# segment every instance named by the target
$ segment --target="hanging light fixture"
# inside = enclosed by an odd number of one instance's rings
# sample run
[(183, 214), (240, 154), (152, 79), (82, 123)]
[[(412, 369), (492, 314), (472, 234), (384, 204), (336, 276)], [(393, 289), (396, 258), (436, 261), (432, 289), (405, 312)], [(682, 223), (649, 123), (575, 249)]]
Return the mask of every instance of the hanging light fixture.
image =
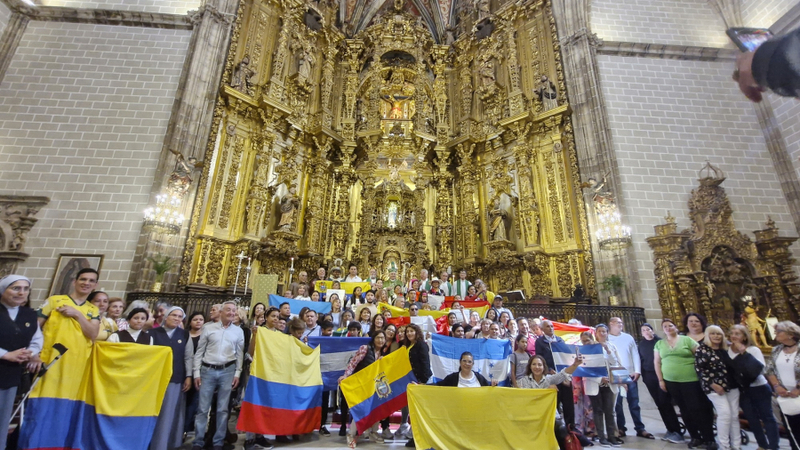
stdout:
[(622, 225), (620, 213), (614, 208), (597, 214), (598, 220), (598, 227), (595, 233), (600, 248), (606, 250), (612, 250), (624, 248), (630, 246), (632, 241), (631, 236), (631, 227)]
[(166, 234), (177, 234), (184, 222), (184, 216), (178, 212), (181, 203), (181, 199), (174, 195), (160, 194), (156, 196), (156, 204), (144, 210), (144, 228)]

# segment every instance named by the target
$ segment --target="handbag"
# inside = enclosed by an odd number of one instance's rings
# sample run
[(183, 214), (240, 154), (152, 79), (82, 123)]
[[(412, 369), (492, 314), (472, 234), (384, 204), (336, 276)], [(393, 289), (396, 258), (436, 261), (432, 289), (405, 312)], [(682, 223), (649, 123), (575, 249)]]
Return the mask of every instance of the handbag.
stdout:
[(565, 445), (564, 450), (583, 450), (583, 445), (580, 439), (580, 435), (576, 432), (572, 430), (571, 425), (568, 429), (568, 432), (564, 440)]
[(634, 382), (629, 372), (626, 368), (611, 368), (610, 371), (610, 380), (611, 384), (621, 385), (625, 385), (629, 383)]
[(796, 398), (786, 397), (777, 397), (777, 401), (781, 411), (784, 415), (788, 416), (792, 416), (800, 414), (800, 397)]

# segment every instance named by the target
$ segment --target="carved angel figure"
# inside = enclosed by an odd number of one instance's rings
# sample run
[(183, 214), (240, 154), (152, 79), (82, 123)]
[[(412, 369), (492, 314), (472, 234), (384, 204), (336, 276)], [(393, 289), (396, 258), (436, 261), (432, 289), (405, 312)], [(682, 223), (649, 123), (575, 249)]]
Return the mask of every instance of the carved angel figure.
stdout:
[(169, 150), (177, 157), (175, 166), (168, 180), (168, 184), (167, 188), (169, 192), (178, 197), (183, 197), (188, 191), (193, 181), (191, 177), (194, 170), (202, 165), (193, 157), (185, 158), (182, 153), (172, 149)]

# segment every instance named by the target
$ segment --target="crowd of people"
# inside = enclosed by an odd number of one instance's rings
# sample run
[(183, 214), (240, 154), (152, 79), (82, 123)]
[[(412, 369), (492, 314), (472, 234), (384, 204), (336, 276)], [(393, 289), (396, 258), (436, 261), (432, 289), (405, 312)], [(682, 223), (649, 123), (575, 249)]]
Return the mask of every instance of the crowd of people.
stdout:
[[(89, 344), (100, 341), (169, 346), (173, 353), (173, 370), (149, 448), (156, 450), (178, 448), (190, 437), (193, 449), (222, 449), (237, 437), (228, 430), (228, 418), (240, 403), (255, 350), (255, 335), (259, 332), (285, 332), (304, 342), (311, 336), (370, 337), (370, 342), (351, 355), (343, 379), (402, 347), (408, 347), (411, 367), (419, 384), (431, 380), (430, 333), (415, 323), (398, 325), (391, 323), (391, 309), (378, 307), (383, 303), (407, 309), (412, 317), (431, 306), (425, 294), (444, 292), (456, 298), (447, 317), (450, 337), (461, 339), (506, 339), (512, 344), (509, 377), (512, 388), (557, 390), (558, 408), (554, 433), (563, 450), (568, 430), (579, 432), (582, 442), (617, 448), (629, 434), (623, 409), (627, 402), (636, 439), (655, 439), (642, 422), (638, 391), (640, 377), (652, 397), (667, 431), (662, 440), (695, 448), (734, 450), (741, 447), (739, 413), (741, 409), (760, 448), (773, 450), (779, 447), (779, 421), (786, 426), (793, 450), (799, 450), (800, 414), (779, 413), (776, 420), (772, 399), (787, 404), (800, 397), (800, 326), (788, 321), (777, 324), (775, 339), (778, 343), (767, 360), (752, 340), (750, 329), (738, 324), (727, 330), (706, 323), (705, 317), (691, 312), (678, 324), (667, 318), (661, 320), (662, 339), (648, 323), (642, 324), (639, 342), (625, 332), (622, 318), (612, 317), (580, 335), (582, 345), (600, 344), (608, 376), (578, 378), (571, 375), (583, 360), (579, 354), (574, 363), (557, 372), (551, 345), (564, 341), (556, 335), (553, 322), (538, 318), (514, 317), (501, 296), (490, 293), (482, 281), (469, 282), (463, 270), (454, 284), (445, 277), (428, 279), (426, 271), (406, 284), (391, 276), (384, 282), (370, 272), (368, 292), (355, 291), (342, 299), (318, 291), (303, 271), (284, 294), (301, 300), (331, 302), (331, 313), (320, 314), (308, 307), (293, 315), (288, 301), (275, 308), (259, 303), (248, 309), (231, 302), (211, 306), (207, 318), (203, 311), (187, 315), (181, 307), (135, 301), (130, 304), (96, 289), (99, 274), (91, 268), (79, 271), (69, 295), (49, 297), (36, 312), (29, 307), (30, 279), (13, 274), (0, 280), (0, 400), (0, 419), (8, 423), (24, 372), (32, 375), (53, 358), (46, 351), (67, 332)], [(322, 399), (322, 416), (318, 434), (328, 438), (328, 413), (339, 411), (339, 433), (353, 449), (360, 439), (348, 413), (347, 404), (342, 394), (325, 392)], [(374, 442), (403, 438), (409, 448), (415, 445), (406, 407), (400, 413), (398, 430), (390, 430), (390, 416), (371, 427), (361, 438)], [(479, 387), (495, 384), (473, 370), (474, 356), (465, 352), (460, 359), (460, 369), (437, 383), (442, 386)], [(274, 444), (264, 436), (246, 433), (245, 449), (272, 448)], [(490, 304), (484, 316), (458, 305), (478, 298)], [(69, 379), (42, 377), (42, 383), (60, 383), (59, 388), (76, 389)], [(316, 273), (316, 279), (342, 283), (341, 270), (326, 279), (324, 267)], [(275, 436), (277, 444), (304, 439), (300, 436)], [(348, 280), (362, 282), (354, 265), (349, 271)], [(5, 448), (5, 433), (0, 438), (0, 448)], [(85, 357), (79, 351), (69, 357)]]

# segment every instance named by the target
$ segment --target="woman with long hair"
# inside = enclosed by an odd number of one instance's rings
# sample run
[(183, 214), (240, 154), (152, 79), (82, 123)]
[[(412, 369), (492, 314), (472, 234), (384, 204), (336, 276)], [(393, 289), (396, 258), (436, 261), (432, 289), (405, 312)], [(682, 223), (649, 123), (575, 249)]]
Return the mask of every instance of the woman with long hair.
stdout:
[[(203, 312), (199, 311), (195, 311), (187, 319), (184, 327), (188, 332), (189, 336), (185, 353), (187, 357), (186, 368), (187, 377), (193, 377), (192, 363), (194, 354), (198, 346), (200, 337), (205, 320), (205, 316)], [(199, 404), (199, 391), (195, 388), (193, 378), (191, 381), (190, 388), (186, 393), (186, 408), (184, 432), (186, 433), (194, 431), (194, 420)]]
[(708, 325), (706, 318), (702, 315), (697, 313), (687, 313), (682, 320), (683, 327), (687, 336), (691, 338), (700, 344), (705, 340), (705, 331)]
[(691, 437), (689, 448), (694, 448), (703, 445), (711, 445), (711, 450), (716, 450), (713, 428), (713, 408), (704, 393), (695, 368), (695, 353), (699, 344), (695, 340), (688, 336), (679, 335), (677, 327), (673, 321), (665, 318), (662, 322), (662, 329), (666, 337), (655, 344), (654, 365), (659, 381), (659, 387), (670, 394), (678, 405), (686, 427)]
[(709, 325), (705, 331), (704, 342), (699, 345), (695, 353), (695, 368), (704, 392), (713, 405), (716, 412), (716, 426), (721, 450), (740, 449), (739, 400), (740, 392), (732, 371), (728, 368), (732, 364), (728, 352), (728, 346), (723, 330), (715, 325)]
[[(741, 386), (739, 405), (760, 448), (768, 450), (777, 450), (779, 445), (779, 428), (771, 406), (772, 391), (769, 387), (767, 379), (763, 374), (759, 374), (749, 386)], [(760, 349), (752, 343), (749, 331), (744, 325), (736, 324), (731, 327), (729, 334), (730, 344), (728, 350), (729, 357), (733, 358), (733, 364), (736, 368), (738, 358), (746, 353), (752, 356), (752, 358), (761, 363), (762, 368), (766, 367), (766, 362)]]
[(332, 293), (329, 299), (331, 306), (331, 313), (335, 327), (339, 327), (341, 323), (341, 316), (343, 312), (341, 302), (337, 293)]
[(514, 351), (511, 355), (510, 359), (511, 369), (510, 371), (511, 375), (511, 383), (513, 387), (519, 387), (517, 384), (518, 380), (526, 375), (530, 359), (530, 357), (526, 350), (528, 337), (524, 335), (518, 335), (515, 340)]
[[(525, 367), (525, 375), (514, 382), (516, 387), (527, 389), (550, 389), (557, 390), (558, 385), (568, 380), (570, 375), (580, 366), (583, 361), (582, 357), (578, 356), (574, 359), (573, 364), (569, 366), (557, 373), (548, 375), (549, 370), (548, 365), (543, 356), (536, 355), (529, 359)], [(565, 440), (567, 432), (566, 426), (557, 408), (556, 411), (556, 419), (554, 428), (554, 432), (559, 445), (560, 449), (565, 449)]]
[(253, 306), (251, 317), (251, 323), (256, 323), (260, 317), (263, 318), (266, 311), (266, 307), (263, 303), (259, 302)]
[(459, 371), (450, 374), (440, 381), (435, 384), (438, 386), (461, 387), (471, 387), (492, 386), (497, 385), (497, 381), (490, 382), (481, 374), (473, 370), (474, 360), (472, 353), (468, 352), (463, 352), (460, 357), (460, 364)]
[(370, 330), (383, 330), (385, 326), (386, 322), (385, 317), (381, 314), (377, 314), (372, 318), (370, 326)]
[[(430, 364), (429, 349), (421, 329), (417, 324), (411, 323), (406, 326), (404, 345), (408, 348), (409, 354), (409, 360), (414, 374), (417, 380), (420, 384), (426, 384), (432, 375)], [(406, 446), (415, 445), (412, 437), (406, 444)]]
[[(365, 368), (383, 357), (383, 351), (386, 341), (386, 337), (383, 330), (376, 330), (370, 334), (371, 340), (369, 344), (362, 345), (351, 358), (346, 368), (344, 375), (340, 377), (339, 382)], [(350, 431), (347, 435), (347, 443), (350, 448), (356, 448), (357, 442), (357, 429), (354, 419), (350, 425)], [(378, 423), (375, 423), (369, 431), (369, 438), (372, 443), (383, 443), (384, 441), (378, 432)]]
[(641, 377), (656, 405), (667, 431), (663, 438), (665, 440), (672, 443), (685, 443), (683, 435), (680, 429), (680, 424), (672, 404), (672, 400), (668, 393), (659, 388), (659, 380), (654, 367), (654, 355), (656, 343), (662, 339), (654, 333), (654, 330), (650, 324), (646, 323), (641, 326), (642, 339), (638, 342), (637, 349), (640, 357), (641, 365)]
[[(356, 286), (353, 290), (352, 294), (350, 295), (350, 299), (349, 304), (343, 305), (346, 307), (350, 307), (354, 308), (356, 306), (364, 303), (362, 297), (363, 290), (362, 290), (361, 286)], [(347, 301), (346, 299), (346, 303), (348, 303)]]
[[(800, 326), (790, 321), (782, 321), (775, 325), (775, 339), (779, 344), (772, 349), (771, 356), (767, 366), (767, 378), (772, 386), (780, 404), (783, 399), (797, 399), (800, 395), (800, 352), (798, 352), (798, 344), (800, 340)], [(790, 442), (793, 450), (800, 450), (800, 414), (788, 415), (782, 411), (783, 420), (790, 433)]]

